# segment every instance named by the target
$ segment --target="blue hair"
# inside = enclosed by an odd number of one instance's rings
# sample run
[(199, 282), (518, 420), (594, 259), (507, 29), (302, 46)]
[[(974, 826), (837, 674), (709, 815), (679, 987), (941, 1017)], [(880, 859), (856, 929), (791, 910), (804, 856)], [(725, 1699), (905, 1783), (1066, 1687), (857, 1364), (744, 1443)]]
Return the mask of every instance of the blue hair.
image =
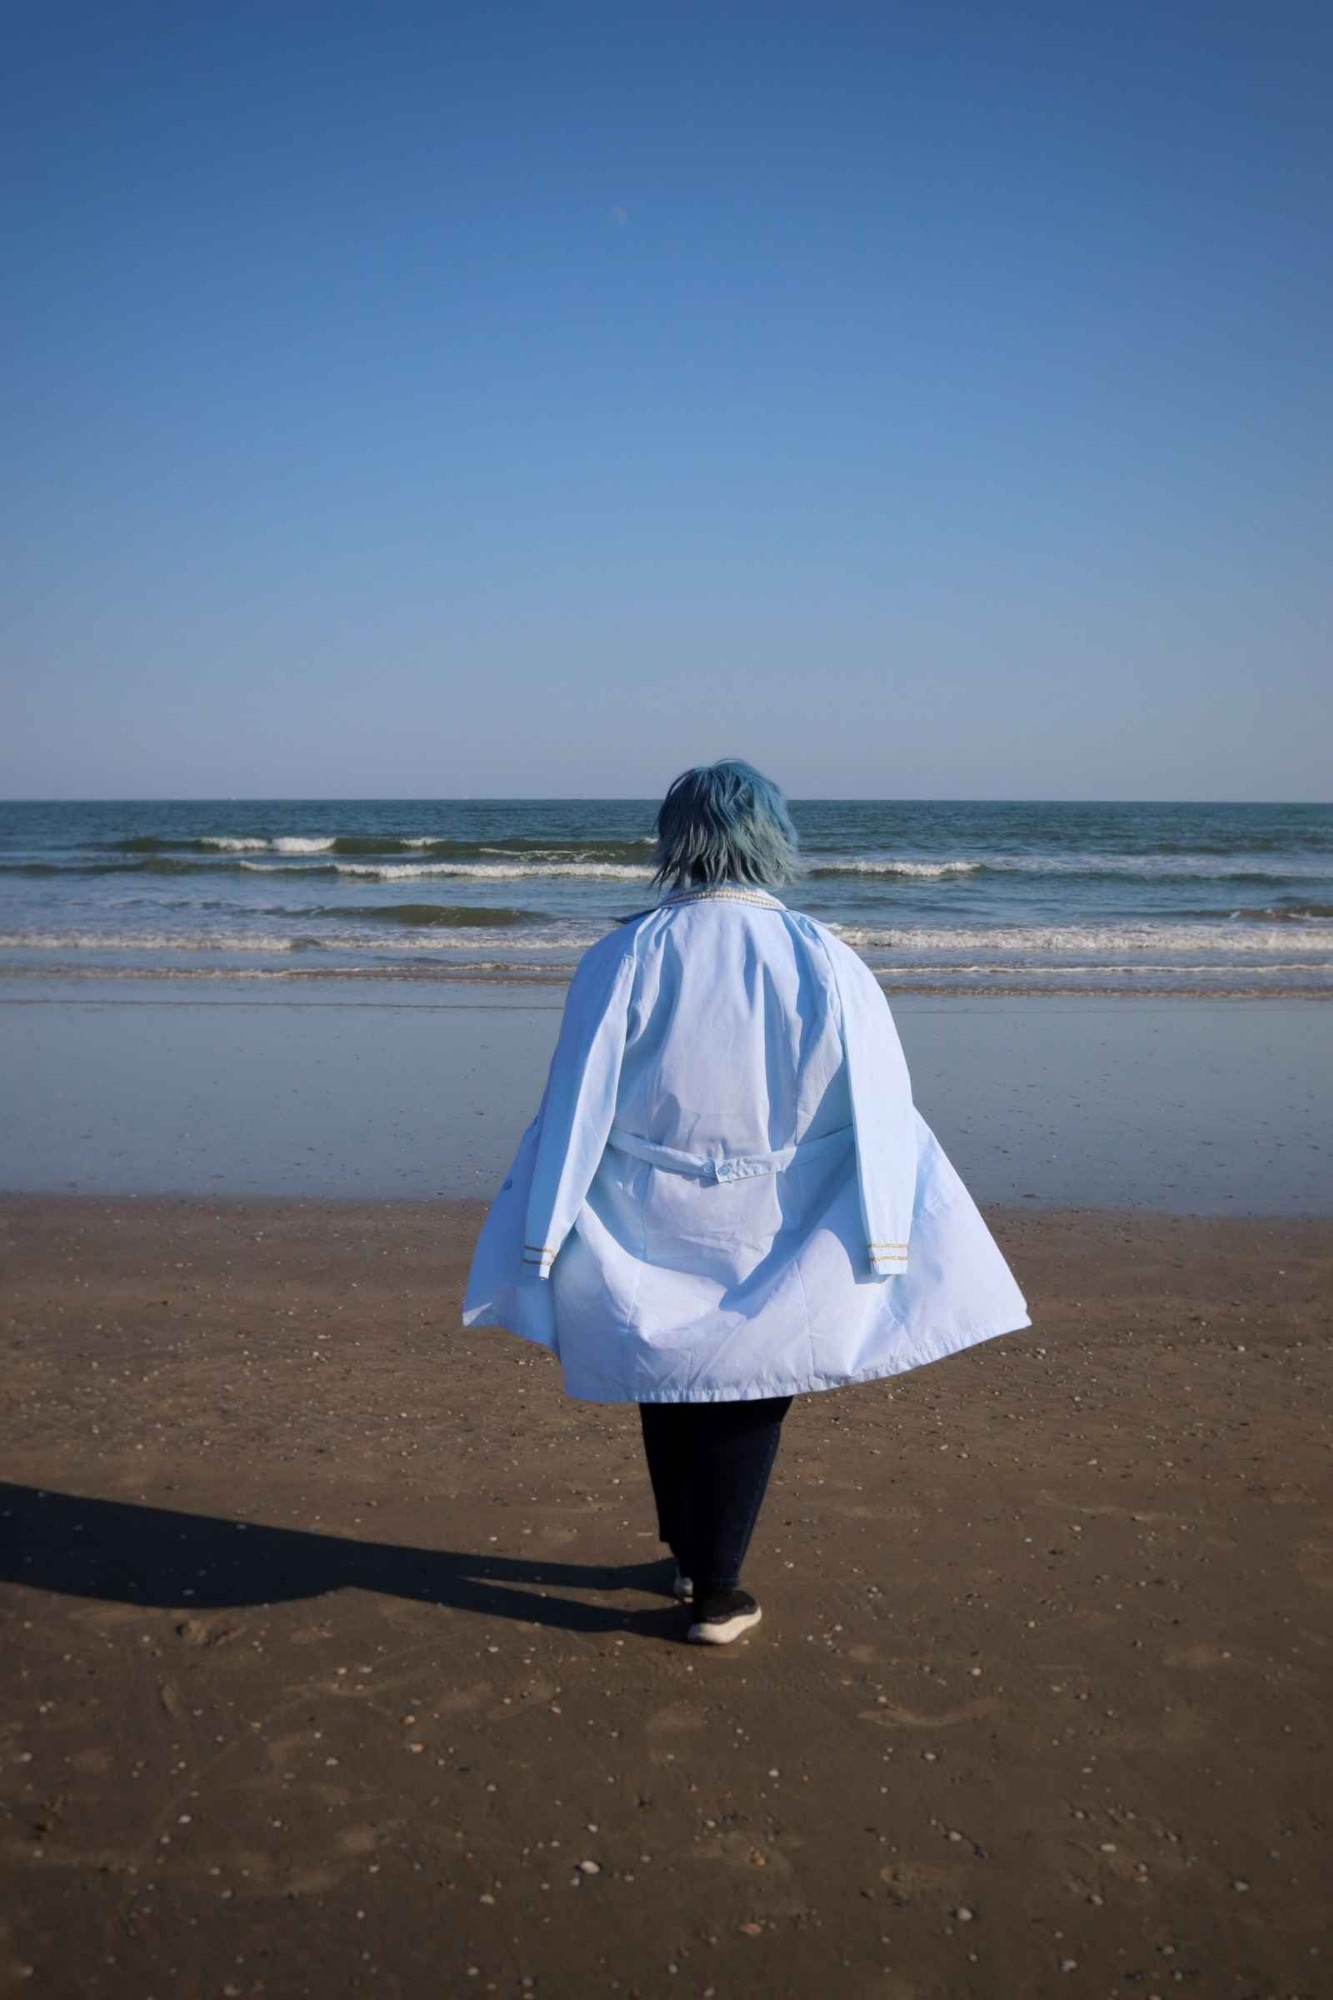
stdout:
[(675, 889), (733, 882), (756, 884), (788, 882), (796, 868), (798, 837), (778, 786), (742, 759), (726, 759), (711, 765), (695, 767), (678, 776), (667, 792), (657, 815), (654, 884)]

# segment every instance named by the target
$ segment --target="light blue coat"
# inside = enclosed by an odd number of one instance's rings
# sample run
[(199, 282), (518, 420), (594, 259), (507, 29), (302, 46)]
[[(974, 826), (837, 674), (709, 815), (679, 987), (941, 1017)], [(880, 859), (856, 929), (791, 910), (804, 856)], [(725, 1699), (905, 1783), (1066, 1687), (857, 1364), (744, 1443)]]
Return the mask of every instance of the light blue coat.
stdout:
[(463, 1324), (500, 1325), (557, 1353), (569, 1395), (599, 1403), (738, 1400), (824, 1390), (899, 1373), (1030, 1323), (1022, 1294), (961, 1180), (912, 1102), (909, 1074), (887, 1000), (865, 963), (824, 926), (759, 888), (726, 887), (678, 893), (625, 921), (586, 952), (573, 977), (541, 1104), (481, 1229), (464, 1301)]

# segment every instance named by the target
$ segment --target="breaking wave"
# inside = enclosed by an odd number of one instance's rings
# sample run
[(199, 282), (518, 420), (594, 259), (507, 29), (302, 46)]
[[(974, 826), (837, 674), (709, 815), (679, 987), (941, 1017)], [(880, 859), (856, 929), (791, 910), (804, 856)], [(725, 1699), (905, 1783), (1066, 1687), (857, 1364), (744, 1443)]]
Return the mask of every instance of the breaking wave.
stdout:
[(629, 840), (591, 837), (583, 840), (513, 836), (487, 842), (426, 835), (207, 835), (177, 838), (158, 836), (133, 836), (108, 842), (104, 851), (150, 856), (177, 853), (221, 855), (268, 853), (291, 856), (328, 854), (351, 857), (428, 855), (440, 859), (476, 858), (486, 855), (539, 858), (555, 861), (601, 861), (642, 862), (644, 845), (652, 845), (652, 835)]
[(834, 862), (822, 863), (810, 862), (804, 872), (813, 879), (849, 876), (897, 876), (919, 879), (930, 879), (981, 872), (987, 864), (971, 860), (923, 861), (848, 858)]
[[(1068, 954), (1083, 954), (1100, 958), (1139, 957), (1144, 953), (1215, 952), (1228, 954), (1290, 951), (1294, 941), (1289, 930), (1268, 929), (1242, 930), (1214, 916), (1209, 923), (1180, 924), (1029, 926), (949, 928), (863, 926), (834, 922), (829, 927), (847, 943), (857, 949), (916, 952), (992, 951), (1030, 960)], [(1314, 933), (1301, 944), (1314, 957), (1333, 956), (1333, 933)]]
[[(408, 863), (333, 862), (317, 872), (367, 880), (398, 881), (431, 878), (514, 880), (528, 878), (562, 878), (638, 881), (647, 879), (650, 871), (642, 866), (605, 862), (546, 861), (537, 859), (502, 861), (427, 861)], [(248, 872), (313, 874), (316, 870), (304, 866), (294, 870), (281, 863), (242, 861), (239, 866)]]
[(328, 906), (314, 909), (307, 914), (315, 919), (354, 920), (413, 928), (450, 928), (455, 929), (500, 928), (537, 920), (534, 913), (515, 908), (426, 903), (379, 905)]
[[(437, 936), (438, 930), (467, 933), (458, 944), (478, 947), (492, 939), (497, 948), (514, 922), (526, 914), (489, 912), (469, 913), (492, 920), (483, 924), (458, 923), (431, 917), (399, 920), (398, 932), (371, 942), (361, 930), (333, 930), (316, 933), (207, 930), (186, 933), (155, 930), (107, 932), (74, 929), (57, 932), (0, 932), (0, 950), (101, 952), (253, 954), (287, 953), (308, 950), (320, 952), (448, 949), (448, 939)], [(523, 944), (531, 954), (585, 949), (600, 931), (572, 931), (549, 930)], [(324, 913), (310, 912), (306, 920)]]
[(1279, 867), (1233, 857), (1229, 865), (1195, 853), (1173, 857), (1166, 855), (1099, 855), (1085, 853), (1060, 856), (993, 855), (984, 859), (912, 860), (889, 857), (840, 857), (833, 860), (809, 859), (803, 872), (811, 879), (898, 877), (926, 880), (957, 876), (1017, 874), (1054, 877), (1062, 880), (1122, 878), (1140, 884), (1193, 879), (1239, 884), (1328, 878), (1328, 863), (1289, 860)]

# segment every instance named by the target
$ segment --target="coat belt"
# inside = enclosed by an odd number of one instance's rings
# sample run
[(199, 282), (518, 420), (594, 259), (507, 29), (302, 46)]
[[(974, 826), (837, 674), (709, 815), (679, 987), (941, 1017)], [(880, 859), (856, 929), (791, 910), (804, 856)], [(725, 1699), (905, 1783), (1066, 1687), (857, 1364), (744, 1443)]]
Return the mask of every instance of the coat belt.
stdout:
[(607, 1142), (610, 1147), (655, 1166), (712, 1184), (777, 1173), (797, 1159), (818, 1158), (822, 1152), (831, 1151), (835, 1142), (845, 1145), (854, 1132), (850, 1123), (815, 1138), (806, 1138), (789, 1146), (769, 1152), (744, 1155), (728, 1155), (720, 1158), (687, 1152), (653, 1142), (616, 1125), (611, 1128)]

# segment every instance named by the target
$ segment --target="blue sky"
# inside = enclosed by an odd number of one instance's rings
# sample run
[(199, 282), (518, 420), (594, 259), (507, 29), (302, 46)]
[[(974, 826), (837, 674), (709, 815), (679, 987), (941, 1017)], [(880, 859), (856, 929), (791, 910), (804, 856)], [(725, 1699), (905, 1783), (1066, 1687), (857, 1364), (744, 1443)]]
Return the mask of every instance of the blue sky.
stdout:
[(703, 5), (101, 4), (57, 0), (9, 15), (3, 154), (11, 303), (3, 339), (5, 588), (0, 790), (5, 796), (655, 795), (683, 764), (732, 752), (769, 767), (794, 795), (1329, 798), (1330, 18), (1323, 4), (1047, 4)]

